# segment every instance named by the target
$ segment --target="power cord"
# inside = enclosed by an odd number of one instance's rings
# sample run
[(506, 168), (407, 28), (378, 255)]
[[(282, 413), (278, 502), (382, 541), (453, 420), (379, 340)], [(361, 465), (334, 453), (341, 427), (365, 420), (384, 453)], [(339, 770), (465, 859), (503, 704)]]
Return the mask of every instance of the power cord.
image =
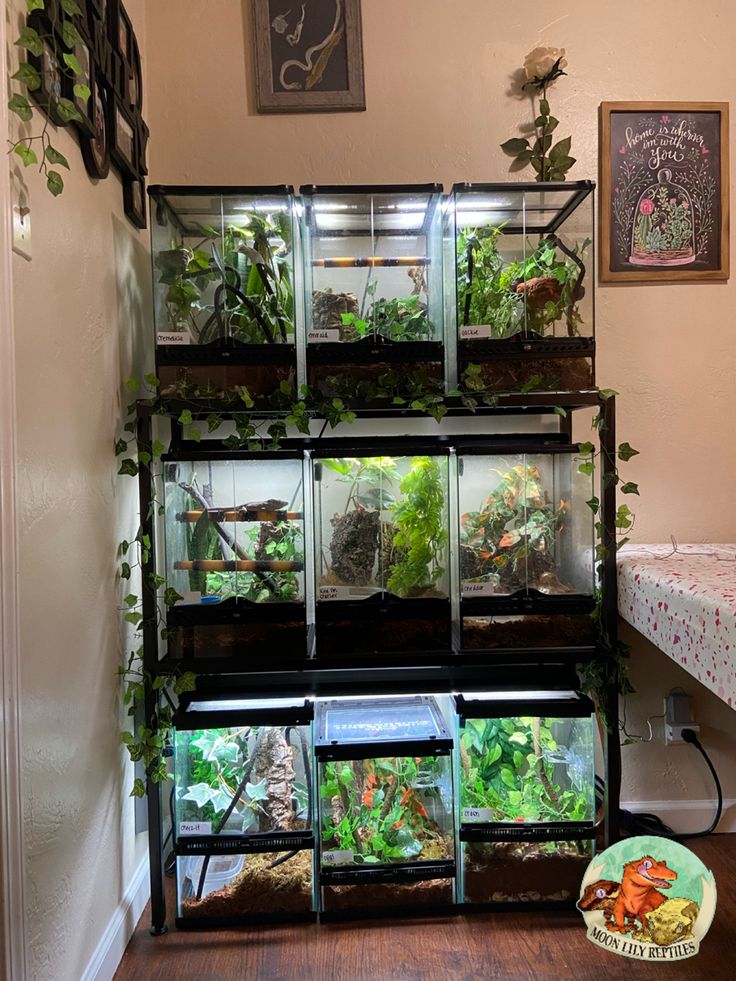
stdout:
[(621, 809), (619, 815), (622, 832), (627, 836), (648, 835), (654, 835), (679, 841), (688, 839), (705, 837), (713, 833), (721, 817), (723, 805), (723, 797), (721, 785), (715, 769), (707, 753), (698, 739), (695, 731), (689, 728), (684, 728), (681, 733), (683, 741), (693, 744), (703, 757), (713, 777), (717, 793), (717, 806), (715, 816), (707, 829), (689, 833), (677, 833), (653, 813), (635, 813)]

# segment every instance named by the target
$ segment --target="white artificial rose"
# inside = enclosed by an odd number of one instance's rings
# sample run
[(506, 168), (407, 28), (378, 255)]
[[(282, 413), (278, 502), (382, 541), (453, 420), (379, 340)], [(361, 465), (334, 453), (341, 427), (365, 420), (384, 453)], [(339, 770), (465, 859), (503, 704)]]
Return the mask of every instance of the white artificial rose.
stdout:
[(561, 59), (558, 67), (562, 70), (568, 65), (564, 57), (565, 49), (561, 48), (541, 46), (534, 49), (526, 56), (523, 67), (527, 81), (531, 82), (535, 80), (544, 78), (552, 69), (557, 61)]

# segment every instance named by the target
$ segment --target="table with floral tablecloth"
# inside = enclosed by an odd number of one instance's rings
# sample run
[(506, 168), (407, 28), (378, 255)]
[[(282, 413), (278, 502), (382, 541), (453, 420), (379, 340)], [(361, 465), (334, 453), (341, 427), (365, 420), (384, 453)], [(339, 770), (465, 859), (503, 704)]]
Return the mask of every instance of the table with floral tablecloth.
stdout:
[(625, 545), (618, 554), (619, 613), (626, 621), (729, 705), (736, 709), (736, 544), (676, 545)]

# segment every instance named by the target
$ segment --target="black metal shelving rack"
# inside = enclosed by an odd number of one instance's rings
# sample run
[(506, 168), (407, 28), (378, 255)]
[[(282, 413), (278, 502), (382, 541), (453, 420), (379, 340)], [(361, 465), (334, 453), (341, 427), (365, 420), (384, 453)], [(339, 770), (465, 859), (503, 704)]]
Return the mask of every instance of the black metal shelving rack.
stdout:
[[(533, 665), (535, 685), (577, 686), (576, 665), (596, 657), (596, 648), (495, 649), (492, 653), (465, 653), (393, 655), (347, 658), (316, 657), (248, 670), (231, 658), (179, 659), (159, 658), (159, 632), (155, 592), (144, 588), (142, 598), (144, 669), (152, 679), (178, 668), (206, 674), (208, 691), (245, 691), (253, 695), (290, 695), (335, 696), (365, 693), (401, 694), (422, 691), (443, 693), (492, 685), (523, 685)], [(558, 422), (557, 440), (572, 442), (572, 414), (578, 410), (596, 410), (600, 416), (598, 431), (600, 462), (598, 469), (602, 542), (607, 551), (601, 568), (601, 630), (615, 648), (617, 640), (617, 594), (615, 540), (616, 494), (616, 453), (615, 398), (592, 391), (500, 395), (493, 407), (479, 407), (472, 415), (476, 419), (493, 416), (552, 415)], [(621, 761), (618, 728), (618, 694), (612, 687), (599, 707), (609, 722), (604, 732), (604, 844), (618, 840)], [(164, 873), (162, 785), (147, 778), (152, 935), (167, 930)], [(141, 467), (139, 478), (139, 502), (144, 534), (151, 539), (141, 567), (144, 580), (157, 571), (153, 513), (154, 489), (150, 470)], [(194, 456), (203, 449), (196, 443), (185, 441), (177, 420), (183, 407), (189, 409), (193, 420), (204, 419), (213, 411), (228, 415), (221, 403), (167, 403), (173, 446)], [(146, 402), (137, 403), (137, 436), (139, 449), (151, 451), (155, 410)], [(408, 423), (424, 415), (418, 411), (403, 408), (364, 410), (362, 418), (402, 418)], [(290, 449), (316, 449), (335, 440), (335, 436), (288, 439), (282, 445)], [(147, 725), (154, 729), (159, 693), (150, 685), (143, 705)], [(472, 416), (460, 402), (448, 399), (448, 419)], [(450, 444), (454, 438), (439, 424), (435, 444)], [(411, 453), (417, 439), (407, 436), (407, 453)], [(229, 458), (237, 459), (246, 452), (226, 451)], [(343, 445), (355, 445), (349, 438)], [(381, 437), (371, 437), (374, 445)]]

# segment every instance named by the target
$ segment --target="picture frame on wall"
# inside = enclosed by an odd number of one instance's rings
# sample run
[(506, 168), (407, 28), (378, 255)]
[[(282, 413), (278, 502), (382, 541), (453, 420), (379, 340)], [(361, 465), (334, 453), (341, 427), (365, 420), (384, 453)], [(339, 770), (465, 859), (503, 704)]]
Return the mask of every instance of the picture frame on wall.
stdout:
[(87, 172), (92, 179), (104, 179), (108, 176), (110, 167), (109, 108), (107, 93), (102, 78), (97, 73), (93, 73), (91, 81), (92, 94), (90, 100), (90, 106), (92, 107), (93, 133), (87, 137), (82, 136), (80, 141), (83, 158)]
[[(74, 94), (72, 80), (69, 79), (69, 97), (81, 115), (82, 119), (76, 121), (77, 128), (90, 137), (95, 134), (94, 113), (94, 104), (92, 95), (87, 101)], [(74, 46), (73, 53), (83, 70), (82, 74), (77, 80), (88, 86), (92, 91), (92, 60), (89, 46), (84, 42), (79, 42)]]
[(601, 282), (648, 282), (721, 281), (729, 279), (729, 104), (724, 102), (607, 102), (601, 104), (600, 147), (601, 172), (600, 186)]
[(114, 109), (111, 139), (111, 155), (114, 162), (120, 169), (124, 176), (137, 177), (137, 172), (135, 165), (136, 156), (135, 131), (132, 121), (124, 114), (120, 106), (116, 105)]
[(123, 189), (124, 199), (124, 211), (129, 220), (139, 229), (145, 229), (147, 225), (146, 200), (145, 182), (141, 179), (125, 180)]
[(257, 105), (258, 113), (348, 111), (365, 111), (365, 101), (360, 0), (325, 0), (319, 3), (288, 5), (279, 0), (251, 0)]

